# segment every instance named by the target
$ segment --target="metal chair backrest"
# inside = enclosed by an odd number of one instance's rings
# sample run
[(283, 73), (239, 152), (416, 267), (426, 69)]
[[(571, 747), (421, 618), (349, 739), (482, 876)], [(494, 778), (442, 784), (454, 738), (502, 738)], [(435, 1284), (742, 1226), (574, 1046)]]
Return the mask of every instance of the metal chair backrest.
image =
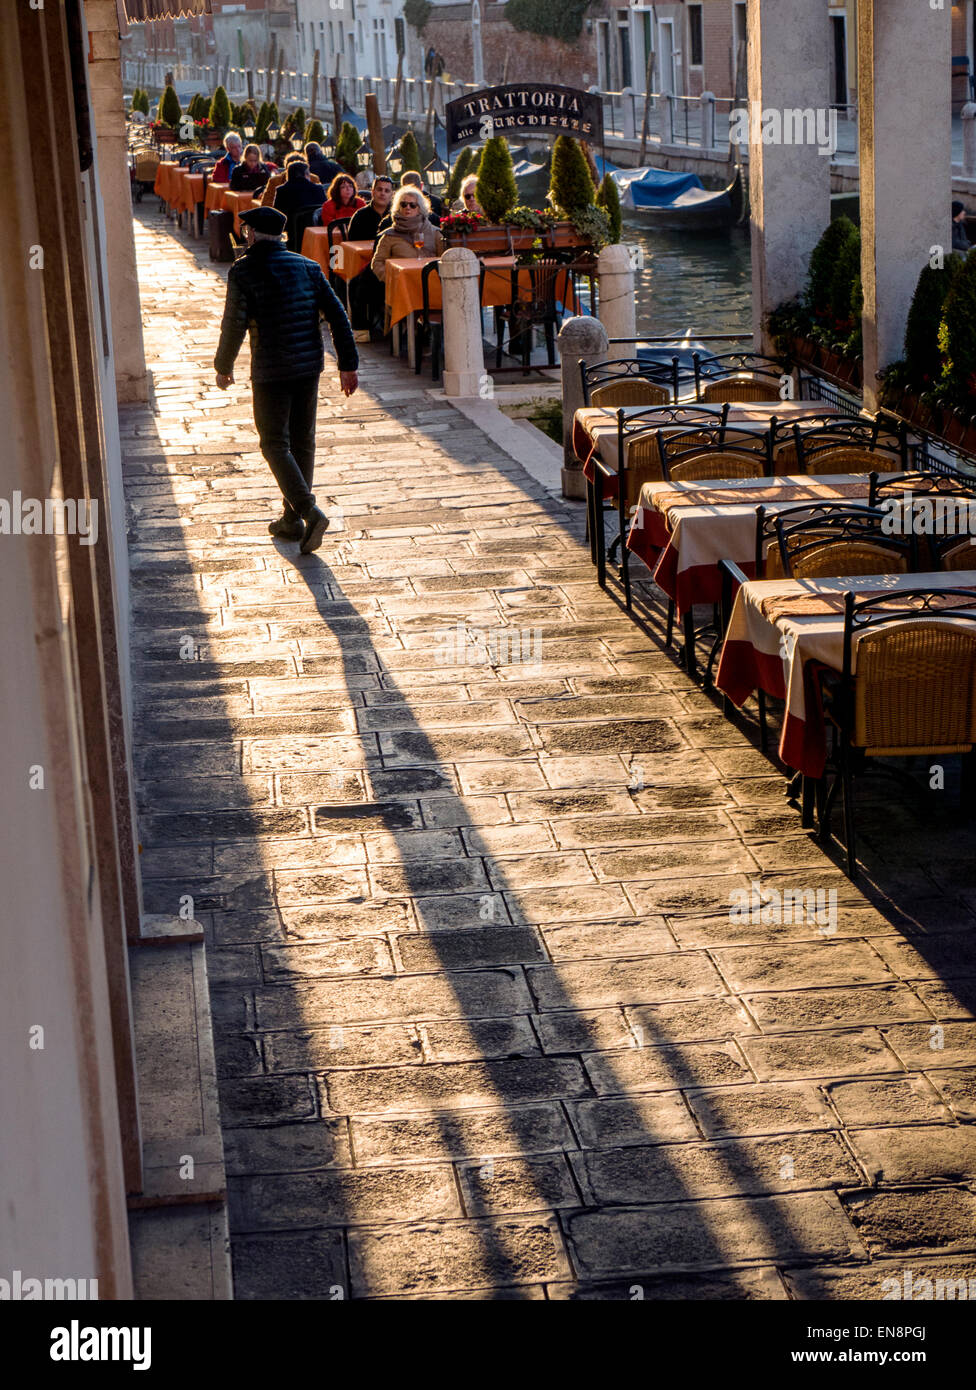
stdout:
[(742, 351), (704, 357), (698, 351), (692, 354), (696, 400), (765, 400), (782, 398), (783, 379), (791, 374), (780, 360), (747, 351)]
[[(422, 306), (422, 318), (424, 323), (430, 323), (432, 313), (430, 301), (430, 277), (439, 272), (439, 261), (431, 260), (422, 267), (421, 274)], [(440, 310), (434, 312), (440, 313)]]
[(522, 319), (555, 315), (559, 276), (565, 275), (565, 268), (559, 261), (552, 259), (542, 259), (521, 266), (517, 261), (512, 269), (511, 308)]
[(784, 573), (791, 578), (823, 578), (850, 575), (906, 573), (914, 569), (917, 551), (914, 535), (894, 536), (882, 529), (887, 515), (878, 508), (837, 506), (797, 520), (777, 516), (775, 529)]
[[(673, 358), (671, 364), (644, 361), (636, 357), (613, 361), (588, 364), (583, 358), (579, 361), (584, 403), (590, 405), (667, 404), (678, 397), (678, 358)], [(637, 391), (627, 399), (627, 388), (632, 388), (635, 383), (647, 383), (657, 388), (657, 392), (665, 392), (663, 398), (656, 394), (653, 398), (641, 400)], [(595, 393), (599, 393), (599, 399), (595, 399)]]
[(778, 527), (785, 528), (798, 521), (816, 521), (818, 518), (852, 510), (850, 501), (816, 501), (811, 499), (785, 508), (769, 508), (764, 504), (758, 505), (756, 511), (756, 530), (754, 560), (756, 579), (778, 579), (787, 577), (778, 540)]
[[(896, 461), (890, 471), (903, 471), (907, 462), (907, 432), (904, 426), (895, 431), (884, 428), (880, 418), (874, 420), (858, 419), (835, 419), (815, 428), (803, 428), (801, 422), (795, 422), (794, 431), (797, 459), (802, 472), (844, 471), (836, 468), (828, 469), (814, 466), (817, 458), (829, 452), (847, 449), (876, 453), (877, 460)], [(864, 465), (858, 464), (857, 472)]]
[[(670, 434), (659, 431), (659, 446), (664, 474), (668, 476), (674, 465), (683, 463), (706, 452), (721, 452), (755, 459), (759, 469), (757, 477), (772, 471), (768, 432), (754, 432), (723, 422), (714, 428), (702, 427)], [(743, 476), (754, 476), (749, 472)], [(718, 477), (722, 474), (711, 474)]]

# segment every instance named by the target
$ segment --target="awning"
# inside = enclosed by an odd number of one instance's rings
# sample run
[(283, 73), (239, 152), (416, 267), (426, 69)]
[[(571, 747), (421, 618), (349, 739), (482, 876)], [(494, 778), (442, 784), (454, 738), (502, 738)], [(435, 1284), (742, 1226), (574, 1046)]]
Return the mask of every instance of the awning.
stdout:
[(211, 0), (119, 0), (120, 7), (129, 23), (138, 23), (150, 20), (178, 18), (187, 15), (199, 15), (211, 13)]

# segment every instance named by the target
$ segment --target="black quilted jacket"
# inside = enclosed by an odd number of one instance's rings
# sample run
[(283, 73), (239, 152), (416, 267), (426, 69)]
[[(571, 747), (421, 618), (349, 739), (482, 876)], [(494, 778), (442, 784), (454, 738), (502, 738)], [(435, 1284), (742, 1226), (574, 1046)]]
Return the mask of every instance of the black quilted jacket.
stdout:
[(325, 361), (320, 317), (323, 313), (330, 326), (340, 371), (352, 371), (358, 369), (358, 355), (348, 317), (317, 262), (287, 251), (282, 243), (260, 241), (230, 268), (226, 302), (214, 367), (221, 375), (230, 375), (246, 332), (251, 331), (251, 381), (260, 384), (314, 375), (321, 372)]

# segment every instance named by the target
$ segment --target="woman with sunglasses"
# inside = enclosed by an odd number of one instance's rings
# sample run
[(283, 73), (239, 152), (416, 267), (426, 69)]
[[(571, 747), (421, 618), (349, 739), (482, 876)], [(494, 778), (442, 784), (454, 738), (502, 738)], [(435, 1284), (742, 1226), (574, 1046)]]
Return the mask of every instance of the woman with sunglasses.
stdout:
[(393, 223), (380, 235), (370, 267), (380, 281), (385, 280), (385, 262), (392, 258), (417, 259), (441, 255), (445, 248), (445, 241), (439, 230), (429, 222), (430, 205), (425, 195), (411, 184), (400, 188), (394, 196), (391, 208)]
[(453, 204), (451, 211), (455, 213), (466, 212), (484, 215), (484, 211), (477, 199), (477, 191), (478, 175), (469, 175), (462, 181), (459, 199)]

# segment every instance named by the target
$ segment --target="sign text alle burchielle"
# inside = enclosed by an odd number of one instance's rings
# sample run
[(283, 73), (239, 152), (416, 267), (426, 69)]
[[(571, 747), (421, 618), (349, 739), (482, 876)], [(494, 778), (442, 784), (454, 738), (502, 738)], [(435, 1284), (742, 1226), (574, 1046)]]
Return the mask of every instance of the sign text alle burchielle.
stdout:
[(576, 89), (540, 84), (517, 84), (488, 89), (448, 102), (446, 109), (448, 143), (453, 146), (471, 139), (483, 138), (482, 126), (490, 116), (493, 133), (502, 134), (514, 129), (528, 134), (531, 130), (563, 132), (587, 139), (599, 138), (601, 115), (599, 99)]

